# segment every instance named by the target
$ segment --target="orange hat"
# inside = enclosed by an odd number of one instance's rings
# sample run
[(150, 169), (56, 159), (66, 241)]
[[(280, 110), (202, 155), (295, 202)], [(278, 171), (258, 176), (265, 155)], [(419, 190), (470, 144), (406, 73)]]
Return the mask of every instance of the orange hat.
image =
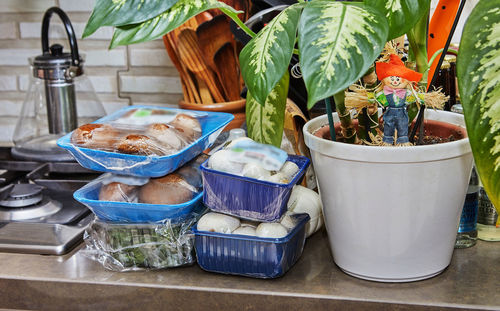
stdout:
[(390, 54), (390, 58), (389, 62), (376, 62), (376, 70), (377, 76), (380, 81), (389, 76), (396, 76), (401, 77), (407, 80), (415, 82), (419, 82), (421, 79), (423, 74), (412, 70), (406, 67), (399, 57), (394, 54)]

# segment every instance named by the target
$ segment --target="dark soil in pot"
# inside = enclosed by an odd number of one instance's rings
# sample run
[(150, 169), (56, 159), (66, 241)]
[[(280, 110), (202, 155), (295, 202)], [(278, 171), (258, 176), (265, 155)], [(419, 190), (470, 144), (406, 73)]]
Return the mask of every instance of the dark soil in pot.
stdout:
[[(426, 145), (443, 143), (455, 141), (467, 137), (466, 130), (460, 126), (444, 122), (432, 120), (425, 120), (424, 125), (424, 136), (422, 145)], [(329, 125), (325, 125), (316, 131), (314, 134), (316, 136), (324, 139), (331, 140), (329, 130)], [(335, 123), (335, 130), (337, 137), (337, 142), (344, 142), (344, 137), (339, 137), (340, 131), (340, 123)], [(357, 131), (358, 127), (358, 120), (353, 120), (353, 124)]]

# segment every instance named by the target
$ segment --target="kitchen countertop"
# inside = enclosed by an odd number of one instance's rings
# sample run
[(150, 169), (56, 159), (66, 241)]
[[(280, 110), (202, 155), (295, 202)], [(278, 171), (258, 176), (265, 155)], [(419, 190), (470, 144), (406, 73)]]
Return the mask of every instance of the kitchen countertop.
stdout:
[(126, 309), (139, 310), (228, 310), (279, 310), (283, 308), (287, 310), (394, 310), (500, 310), (500, 243), (479, 241), (473, 248), (455, 250), (451, 264), (442, 274), (427, 280), (409, 283), (379, 283), (357, 279), (342, 272), (333, 262), (328, 246), (326, 232), (322, 231), (308, 239), (302, 257), (292, 269), (280, 279), (263, 280), (204, 272), (197, 265), (169, 270), (123, 273), (107, 271), (98, 263), (84, 257), (78, 249), (65, 256), (52, 256), (0, 253), (0, 308), (21, 309), (80, 310), (121, 310)]

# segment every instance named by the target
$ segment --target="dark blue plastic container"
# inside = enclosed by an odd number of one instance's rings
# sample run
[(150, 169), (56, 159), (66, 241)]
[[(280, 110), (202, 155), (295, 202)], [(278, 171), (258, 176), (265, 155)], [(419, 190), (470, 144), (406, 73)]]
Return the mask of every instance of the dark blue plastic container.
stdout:
[(287, 184), (279, 184), (231, 174), (214, 170), (207, 167), (208, 160), (203, 163), (200, 167), (202, 172), (204, 192), (203, 201), (208, 208), (214, 211), (252, 220), (268, 222), (278, 221), (287, 210), (287, 203), (293, 187), (301, 178), (305, 172), (310, 162), (307, 157), (294, 155), (289, 155), (287, 160), (293, 162), (298, 165), (299, 170), (293, 179)]
[(198, 193), (194, 198), (187, 202), (180, 204), (171, 205), (153, 204), (104, 201), (98, 199), (99, 193), (102, 186), (101, 179), (97, 179), (74, 192), (74, 198), (78, 201), (85, 205), (101, 220), (114, 222), (137, 223), (149, 223), (160, 222), (167, 219), (174, 220), (181, 220), (185, 217), (189, 216), (194, 212), (198, 213), (205, 209), (202, 203), (203, 192)]
[(192, 115), (196, 115), (200, 123), (202, 131), (202, 136), (195, 141), (178, 152), (174, 154), (166, 156), (151, 156), (135, 155), (78, 147), (71, 143), (72, 132), (60, 138), (57, 142), (58, 146), (68, 150), (73, 156), (82, 166), (93, 170), (112, 173), (145, 177), (160, 177), (172, 172), (186, 163), (201, 153), (212, 145), (225, 126), (235, 117), (231, 114), (227, 113), (185, 110), (173, 108), (140, 106), (128, 106), (92, 123), (109, 123), (131, 110), (140, 108), (145, 109), (166, 110), (177, 113), (184, 113)]
[(212, 232), (198, 231), (196, 226), (191, 229), (195, 235), (195, 245), (197, 260), (201, 268), (207, 271), (227, 274), (231, 274), (259, 278), (275, 278), (283, 275), (295, 264), (302, 254), (306, 236), (305, 225), (309, 219), (309, 215), (305, 214), (296, 214), (298, 225), (286, 236), (282, 238), (264, 238), (233, 234), (227, 234)]

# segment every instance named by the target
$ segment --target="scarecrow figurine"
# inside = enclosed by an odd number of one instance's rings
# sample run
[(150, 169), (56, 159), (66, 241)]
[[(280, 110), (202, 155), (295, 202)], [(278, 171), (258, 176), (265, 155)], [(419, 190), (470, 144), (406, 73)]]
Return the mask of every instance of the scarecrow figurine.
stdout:
[[(441, 109), (448, 98), (440, 91), (425, 92), (418, 90), (417, 83), (422, 79), (422, 74), (407, 68), (397, 54), (387, 53), (384, 57), (387, 61), (375, 62), (375, 69), (378, 80), (382, 82), (374, 89), (368, 89), (361, 85), (352, 85), (346, 93), (345, 107), (349, 109), (354, 109), (359, 113), (364, 107), (371, 111), (376, 111), (378, 105), (387, 108), (383, 116), (384, 124), (383, 139), (378, 135), (371, 139), (376, 143), (367, 143), (373, 145), (385, 145), (408, 146), (412, 145), (409, 141), (408, 133), (409, 121), (407, 106), (415, 103), (418, 107), (424, 103), (428, 107)], [(373, 123), (378, 124), (378, 120), (369, 120)], [(397, 132), (397, 140), (394, 139)]]
[(396, 145), (405, 145), (409, 144), (408, 131), (408, 126), (409, 120), (406, 107), (417, 100), (411, 83), (416, 83), (421, 80), (422, 74), (407, 68), (397, 55), (391, 53), (389, 62), (376, 62), (376, 72), (378, 79), (382, 82), (383, 89), (375, 94), (375, 100), (387, 109), (383, 116), (384, 122), (384, 132), (383, 143), (391, 145), (394, 143), (394, 138), (395, 130), (397, 130), (397, 136)]

